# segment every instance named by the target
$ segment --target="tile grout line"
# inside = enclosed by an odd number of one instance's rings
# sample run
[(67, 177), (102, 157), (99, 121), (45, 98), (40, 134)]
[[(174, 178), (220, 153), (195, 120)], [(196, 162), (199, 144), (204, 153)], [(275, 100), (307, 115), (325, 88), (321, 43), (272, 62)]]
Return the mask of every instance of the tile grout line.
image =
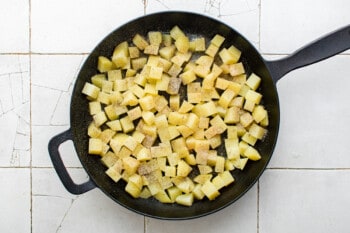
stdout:
[(32, 153), (33, 149), (32, 136), (32, 52), (32, 47), (31, 49), (32, 43), (32, 38), (31, 11), (32, 1), (28, 0), (29, 8), (28, 7), (29, 13), (29, 55), (29, 96), (30, 94), (29, 101), (30, 101), (29, 106), (29, 112), (30, 132), (30, 232), (33, 233), (33, 185), (32, 164)]

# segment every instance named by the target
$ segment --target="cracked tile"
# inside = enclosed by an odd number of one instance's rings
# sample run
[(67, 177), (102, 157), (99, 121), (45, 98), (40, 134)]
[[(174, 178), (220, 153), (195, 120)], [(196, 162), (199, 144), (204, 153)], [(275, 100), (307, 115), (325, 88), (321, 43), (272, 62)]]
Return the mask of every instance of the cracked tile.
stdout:
[(0, 53), (11, 53), (18, 52), (16, 53), (24, 52), (24, 53), (29, 51), (29, 0), (14, 0), (12, 1), (0, 1), (0, 14), (2, 18), (0, 21), (0, 31), (2, 32), (0, 38)]
[[(32, 126), (32, 166), (37, 167), (53, 167), (48, 151), (48, 144), (50, 139), (60, 133), (68, 129), (70, 126)], [(61, 156), (67, 167), (81, 167), (81, 164), (78, 158), (73, 145), (73, 141), (67, 141), (61, 145), (59, 149)]]
[(254, 46), (258, 47), (259, 41), (259, 0), (235, 0), (231, 1), (227, 0), (208, 0), (204, 1), (200, 0), (191, 1), (183, 0), (147, 0), (146, 11), (148, 13), (152, 13), (160, 11), (172, 10), (176, 10), (194, 12), (214, 17), (230, 26), (239, 32), (251, 42)]
[[(47, 168), (33, 168), (33, 233), (50, 232), (57, 232), (66, 233), (83, 231), (89, 233), (100, 232), (113, 233), (118, 229), (118, 232), (135, 232), (144, 233), (144, 217), (134, 213), (120, 206), (110, 199), (98, 189), (93, 190), (78, 196), (69, 194), (63, 187), (53, 169)], [(87, 178), (82, 169), (68, 169), (72, 175), (74, 180), (77, 178), (82, 181)], [(56, 210), (48, 214), (47, 210)], [(127, 222), (133, 222), (133, 224), (124, 224)]]
[(30, 170), (26, 168), (0, 168), (0, 184), (1, 188), (0, 209), (0, 226), (1, 232), (16, 232), (31, 233), (31, 213), (30, 215), (31, 207), (30, 184)]
[[(117, 0), (110, 0), (92, 1), (87, 4), (79, 0), (65, 0), (61, 1), (49, 0), (31, 0), (31, 20), (32, 50), (35, 52), (75, 52), (73, 53), (89, 52), (109, 33), (119, 26), (136, 17), (143, 15), (144, 11), (143, 0), (134, 0), (128, 1), (128, 4), (123, 4), (125, 1)], [(45, 10), (41, 10), (44, 6)]]
[(7, 55), (0, 55), (0, 127), (2, 131), (0, 138), (5, 143), (1, 143), (0, 148), (0, 152), (3, 156), (0, 156), (0, 166), (29, 166), (30, 162), (30, 129), (29, 125), (30, 121), (30, 114), (29, 101), (30, 97), (29, 88), (29, 60), (28, 56)]

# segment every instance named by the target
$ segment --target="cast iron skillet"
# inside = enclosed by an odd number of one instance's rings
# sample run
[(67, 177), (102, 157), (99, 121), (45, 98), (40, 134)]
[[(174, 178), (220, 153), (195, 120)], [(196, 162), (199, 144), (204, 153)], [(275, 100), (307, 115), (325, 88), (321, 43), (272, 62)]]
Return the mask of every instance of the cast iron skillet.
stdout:
[[(74, 194), (81, 194), (97, 187), (113, 200), (123, 206), (142, 215), (163, 219), (189, 219), (204, 216), (217, 211), (233, 203), (249, 190), (258, 179), (266, 167), (273, 153), (279, 130), (280, 113), (276, 82), (284, 75), (294, 69), (320, 61), (350, 48), (350, 26), (338, 30), (308, 45), (289, 56), (277, 61), (265, 61), (251, 43), (235, 30), (219, 21), (205, 16), (192, 13), (176, 12), (164, 12), (144, 16), (131, 21), (115, 30), (100, 42), (88, 57), (80, 71), (76, 81), (72, 96), (70, 110), (70, 121), (71, 127), (66, 131), (52, 138), (49, 144), (49, 152), (54, 166), (62, 182), (68, 191)], [(96, 62), (99, 55), (110, 57), (114, 48), (119, 42), (128, 41), (137, 33), (147, 35), (148, 31), (157, 30), (167, 32), (176, 24), (188, 34), (204, 36), (208, 42), (216, 33), (220, 34), (226, 38), (223, 47), (227, 47), (233, 44), (242, 51), (242, 60), (249, 73), (254, 72), (262, 78), (261, 86), (259, 91), (263, 94), (263, 101), (269, 115), (268, 133), (264, 141), (257, 143), (256, 147), (262, 155), (262, 159), (256, 162), (249, 162), (243, 171), (234, 170), (235, 183), (221, 191), (221, 195), (214, 201), (205, 200), (196, 202), (189, 208), (174, 204), (163, 204), (151, 199), (134, 199), (124, 191), (125, 182), (115, 183), (104, 173), (106, 169), (102, 164), (97, 156), (92, 156), (87, 153), (88, 144), (87, 127), (91, 120), (88, 110), (88, 103), (86, 97), (81, 93), (84, 83), (90, 80), (91, 76), (97, 73)], [(58, 150), (59, 146), (67, 140), (72, 140), (79, 158), (90, 179), (82, 184), (75, 184), (68, 173)]]

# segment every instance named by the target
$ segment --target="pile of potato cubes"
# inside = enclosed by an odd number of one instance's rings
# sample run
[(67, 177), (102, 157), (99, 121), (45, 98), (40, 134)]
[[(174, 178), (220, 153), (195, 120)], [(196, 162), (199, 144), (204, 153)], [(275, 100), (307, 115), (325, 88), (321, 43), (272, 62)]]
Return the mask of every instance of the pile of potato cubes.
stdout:
[[(101, 160), (106, 167), (106, 174), (117, 183), (123, 179), (126, 183), (125, 189), (133, 198), (146, 198), (153, 197), (163, 203), (175, 203), (187, 206), (191, 206), (195, 200), (209, 199), (213, 200), (219, 196), (222, 188), (233, 183), (234, 179), (231, 172), (234, 168), (243, 170), (248, 160), (258, 160), (262, 157), (254, 147), (257, 140), (263, 140), (268, 123), (268, 114), (261, 102), (262, 94), (257, 91), (261, 81), (260, 77), (253, 73), (248, 76), (240, 59), (242, 53), (233, 45), (226, 48), (221, 48), (225, 38), (217, 33), (208, 43), (204, 37), (198, 36), (190, 39), (178, 26), (174, 26), (169, 33), (150, 31), (145, 37), (136, 33), (131, 42), (125, 41), (117, 44), (110, 59), (104, 56), (98, 57), (97, 68), (99, 72), (91, 78), (91, 82), (86, 82), (82, 92), (89, 99), (89, 112), (93, 119), (88, 128), (89, 142), (88, 154), (101, 156)], [(217, 148), (223, 144), (225, 148), (225, 154), (219, 154)]]

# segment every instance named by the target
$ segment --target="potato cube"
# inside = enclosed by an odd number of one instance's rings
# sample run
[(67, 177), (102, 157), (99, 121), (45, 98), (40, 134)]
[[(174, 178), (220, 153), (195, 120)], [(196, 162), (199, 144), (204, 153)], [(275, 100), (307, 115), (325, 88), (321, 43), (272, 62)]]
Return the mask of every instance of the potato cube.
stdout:
[(114, 65), (112, 61), (107, 58), (103, 56), (99, 56), (98, 58), (98, 62), (97, 69), (102, 73), (112, 70), (114, 67)]
[(205, 66), (211, 67), (212, 64), (214, 60), (214, 58), (206, 55), (203, 55), (199, 57), (195, 62), (195, 64)]
[(170, 77), (166, 74), (163, 73), (160, 80), (157, 80), (155, 88), (158, 91), (167, 91), (169, 85), (170, 79)]
[(264, 136), (266, 133), (266, 129), (265, 129), (262, 127), (254, 123), (249, 127), (249, 134), (254, 137), (258, 139), (262, 140)]
[(169, 102), (170, 108), (172, 111), (176, 111), (179, 110), (180, 106), (180, 96), (178, 95), (173, 95), (169, 97)]
[(162, 42), (162, 33), (158, 31), (152, 31), (148, 32), (148, 37), (151, 45), (160, 45)]
[(90, 138), (89, 141), (88, 153), (91, 154), (100, 155), (102, 153), (103, 147), (103, 143), (101, 139), (97, 138)]
[(193, 204), (194, 198), (193, 193), (189, 193), (185, 194), (182, 194), (176, 197), (176, 200), (175, 198), (176, 203), (182, 205), (187, 206), (191, 206)]
[(147, 46), (146, 46), (144, 50), (145, 55), (146, 54), (153, 55), (157, 55), (159, 50), (159, 45), (155, 45), (151, 44)]
[(246, 82), (247, 86), (249, 86), (252, 90), (256, 90), (259, 86), (261, 82), (261, 78), (255, 74), (253, 72), (249, 77)]
[(125, 191), (129, 193), (132, 197), (137, 198), (139, 197), (141, 193), (141, 189), (135, 184), (132, 182), (128, 182), (126, 186), (125, 187)]
[(227, 158), (231, 160), (234, 159), (236, 159), (240, 157), (240, 152), (239, 148), (238, 139), (225, 139), (225, 147)]
[(176, 64), (173, 64), (168, 71), (168, 74), (173, 77), (175, 78), (176, 77), (181, 73), (182, 69), (181, 67)]
[(133, 37), (133, 41), (132, 39), (133, 43), (137, 46), (137, 48), (143, 51), (149, 44), (148, 43), (141, 35), (137, 34)]
[(226, 186), (227, 186), (234, 182), (234, 178), (230, 172), (228, 171), (224, 171), (224, 172), (219, 174), (218, 177), (219, 175), (222, 179), (225, 187)]
[(122, 177), (121, 175), (117, 170), (112, 167), (111, 167), (107, 169), (106, 173), (114, 182), (118, 182)]
[(241, 54), (241, 51), (234, 46), (232, 44), (228, 49), (228, 50), (230, 53), (232, 57), (234, 57), (235, 62), (234, 63), (238, 62), (240, 58)]
[(179, 37), (184, 36), (185, 36), (185, 34), (177, 25), (173, 27), (170, 31), (170, 35), (173, 39), (177, 40)]
[(147, 62), (147, 58), (145, 57), (137, 57), (139, 58), (132, 59), (131, 62), (131, 67), (135, 70), (137, 71), (143, 68)]
[(203, 104), (199, 104), (195, 105), (192, 111), (194, 113), (198, 115), (196, 116), (207, 117), (212, 116), (216, 114), (217, 113), (217, 109), (215, 103), (213, 101), (209, 101), (209, 102)]
[(221, 195), (220, 194), (216, 187), (212, 182), (208, 181), (206, 182), (205, 182), (201, 188), (201, 190), (209, 200), (214, 200), (217, 196)]
[(145, 94), (149, 94), (155, 96), (159, 93), (158, 92), (156, 89), (156, 85), (155, 84), (147, 83), (146, 82), (144, 90)]
[(99, 88), (102, 88), (102, 82), (106, 80), (106, 75), (104, 74), (96, 74), (92, 76), (91, 79), (92, 84)]
[(194, 70), (193, 70), (196, 75), (201, 78), (204, 78), (209, 74), (210, 70), (210, 66), (198, 65), (196, 66), (195, 66)]
[(206, 50), (205, 53), (206, 54), (212, 57), (214, 57), (218, 51), (219, 49), (219, 47), (211, 43)]
[(184, 85), (185, 83), (185, 85), (190, 83), (196, 80), (196, 76), (193, 70), (189, 70), (185, 72), (184, 72), (179, 76), (181, 79), (183, 83)]
[(224, 64), (233, 64), (237, 62), (237, 60), (235, 56), (228, 50), (225, 48), (223, 48), (219, 53), (219, 55), (221, 59)]
[(202, 200), (205, 196), (205, 194), (201, 191), (202, 185), (200, 184), (196, 184), (192, 192), (195, 199), (200, 200)]
[(250, 100), (246, 99), (244, 104), (243, 109), (250, 112), (253, 112), (255, 106), (255, 102), (254, 102)]
[(99, 137), (101, 133), (101, 129), (100, 128), (96, 126), (94, 122), (91, 122), (88, 127), (88, 135), (92, 138), (97, 138)]
[(250, 146), (247, 146), (249, 147), (244, 151), (243, 156), (244, 156), (251, 160), (256, 161), (261, 159), (261, 157), (259, 153), (254, 147)]
[(177, 176), (181, 177), (185, 177), (189, 175), (189, 174), (192, 170), (192, 167), (185, 162), (184, 160), (180, 160), (177, 165)]
[(195, 38), (193, 41), (195, 45), (195, 47), (194, 51), (199, 52), (205, 51), (205, 38), (203, 37), (198, 37), (200, 38)]
[(141, 150), (140, 149), (136, 155), (137, 160), (142, 161), (147, 161), (152, 159), (152, 157), (151, 152), (149, 148), (143, 147)]
[(194, 184), (192, 180), (188, 177), (175, 177), (174, 179), (173, 177), (173, 182), (182, 192), (186, 193), (190, 193), (194, 188)]
[(269, 125), (269, 118), (267, 114), (266, 113), (266, 117), (262, 120), (261, 119), (260, 125), (265, 127)]
[(173, 202), (168, 195), (164, 190), (159, 190), (159, 192), (157, 192), (154, 196), (154, 198), (158, 200), (159, 202), (164, 203), (173, 203)]
[(235, 76), (240, 75), (245, 73), (245, 70), (243, 65), (240, 61), (240, 63), (231, 64), (229, 67), (230, 74), (231, 76)]
[(165, 169), (165, 176), (170, 177), (176, 177), (176, 168), (173, 166), (166, 166)]
[(230, 89), (226, 89), (222, 94), (218, 102), (218, 104), (224, 108), (227, 108), (230, 103), (235, 96), (237, 95), (234, 91)]
[(150, 95), (147, 95), (139, 99), (139, 103), (143, 111), (148, 111), (154, 108), (155, 106), (154, 98)]
[(218, 190), (224, 187), (225, 185), (223, 178), (220, 176), (219, 175), (215, 176), (212, 180), (213, 185), (214, 184), (217, 190)]
[(267, 112), (262, 105), (260, 105), (255, 107), (252, 113), (253, 119), (258, 123), (259, 123), (267, 116)]
[(225, 159), (225, 158), (221, 156), (217, 156), (216, 161), (215, 167), (214, 171), (219, 173), (224, 171)]
[(183, 53), (187, 53), (189, 49), (189, 40), (187, 36), (180, 36), (176, 39), (175, 40), (175, 46), (179, 52)]
[(128, 133), (134, 130), (135, 127), (132, 121), (129, 116), (126, 116), (122, 118), (121, 117), (120, 122), (124, 133)]
[(227, 109), (224, 119), (224, 122), (228, 124), (234, 124), (239, 122), (240, 121), (239, 108), (237, 107), (231, 107)]
[(172, 46), (168, 46), (160, 48), (159, 51), (159, 55), (164, 58), (168, 60), (169, 60), (174, 56), (176, 49), (176, 48), (173, 44)]
[(89, 113), (92, 115), (96, 114), (102, 111), (101, 107), (101, 103), (97, 101), (92, 101), (90, 102), (89, 103)]
[(122, 158), (124, 171), (128, 174), (130, 175), (135, 174), (137, 170), (140, 163), (141, 162), (136, 159), (130, 156), (128, 157), (126, 157)]
[(212, 167), (207, 165), (198, 165), (198, 167), (200, 175), (202, 175), (211, 174), (213, 171)]
[(240, 117), (240, 123), (241, 123), (243, 127), (248, 127), (254, 120), (251, 114), (247, 112), (243, 113)]
[(82, 88), (82, 93), (86, 95), (92, 99), (97, 99), (98, 96), (100, 91), (100, 90), (101, 89), (96, 86), (87, 82), (84, 85), (83, 90)]
[(105, 112), (100, 112), (98, 113), (93, 116), (93, 120), (96, 126), (96, 127), (100, 127), (102, 125), (108, 120), (106, 115)]
[(179, 93), (180, 88), (182, 80), (179, 78), (175, 77), (171, 77), (169, 80), (169, 84), (168, 86), (167, 93), (171, 95), (175, 95)]
[(196, 183), (200, 184), (204, 184), (205, 182), (210, 181), (213, 176), (212, 174), (200, 174), (198, 175), (193, 179)]
[(218, 34), (216, 34), (211, 41), (211, 43), (217, 46), (218, 47), (220, 47), (224, 41), (225, 39), (226, 38)]

